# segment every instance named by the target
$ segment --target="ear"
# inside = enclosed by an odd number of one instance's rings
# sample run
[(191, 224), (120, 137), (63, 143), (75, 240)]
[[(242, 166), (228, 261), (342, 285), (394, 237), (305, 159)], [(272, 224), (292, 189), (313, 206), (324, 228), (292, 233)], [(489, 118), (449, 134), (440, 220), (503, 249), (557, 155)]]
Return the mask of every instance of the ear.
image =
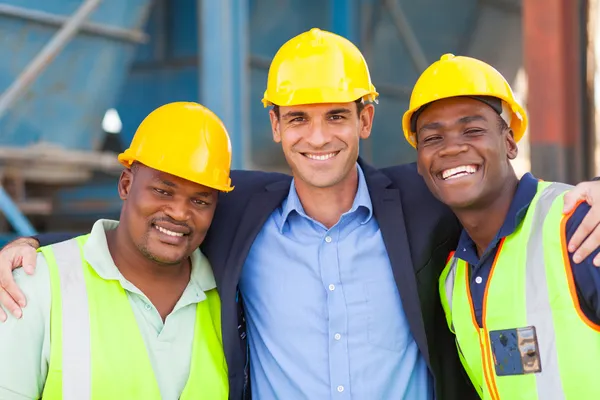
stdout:
[(134, 174), (131, 169), (124, 169), (121, 174), (119, 179), (118, 186), (118, 190), (121, 200), (126, 200), (130, 192), (132, 184), (133, 184)]
[(279, 118), (272, 109), (269, 112), (270, 120), (272, 129), (272, 133), (274, 142), (279, 143), (281, 142), (280, 126), (280, 122)]
[(373, 122), (375, 109), (373, 105), (369, 103), (365, 105), (359, 116), (360, 126), (360, 139), (366, 139), (370, 136), (372, 129)]
[(508, 132), (506, 132), (505, 139), (508, 159), (513, 160), (517, 157), (518, 153), (518, 147), (516, 142), (514, 138), (514, 135), (512, 129), (508, 129)]

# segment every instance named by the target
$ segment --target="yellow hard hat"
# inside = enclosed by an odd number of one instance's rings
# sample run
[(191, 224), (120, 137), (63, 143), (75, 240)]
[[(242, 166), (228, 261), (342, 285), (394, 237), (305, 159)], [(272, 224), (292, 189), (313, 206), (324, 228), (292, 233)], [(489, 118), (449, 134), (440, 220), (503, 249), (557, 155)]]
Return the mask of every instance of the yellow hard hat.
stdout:
[(374, 86), (371, 81), (367, 63), (358, 48), (350, 41), (333, 33), (314, 28), (291, 39), (280, 48), (274, 57), (269, 69), (267, 86), (262, 102), (265, 107), (270, 105), (287, 106), (303, 104), (330, 103), (347, 103), (362, 99), (366, 101), (375, 101), (378, 95)]
[(198, 103), (188, 102), (174, 102), (159, 107), (147, 116), (139, 126), (128, 149), (118, 156), (119, 162), (129, 168), (135, 160), (154, 169), (209, 187), (225, 192), (233, 190), (230, 179), (231, 157), (231, 146), (229, 137), (225, 127), (219, 118), (211, 111)]
[(515, 140), (519, 142), (527, 127), (527, 116), (523, 108), (516, 100), (509, 84), (503, 76), (492, 66), (478, 59), (450, 54), (445, 54), (423, 72), (417, 81), (411, 94), (409, 110), (403, 115), (403, 129), (406, 140), (414, 147), (416, 147), (416, 136), (411, 126), (411, 119), (414, 113), (423, 106), (434, 101), (447, 98), (461, 96), (488, 96), (497, 98), (505, 102), (510, 109), (510, 127), (513, 131)]

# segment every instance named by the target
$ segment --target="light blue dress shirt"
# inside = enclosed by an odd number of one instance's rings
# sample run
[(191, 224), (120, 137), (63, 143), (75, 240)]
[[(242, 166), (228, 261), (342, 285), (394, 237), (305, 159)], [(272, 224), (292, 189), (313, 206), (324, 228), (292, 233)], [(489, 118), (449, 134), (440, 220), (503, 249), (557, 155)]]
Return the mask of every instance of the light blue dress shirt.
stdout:
[(292, 183), (288, 197), (271, 215), (254, 242), (243, 268), (240, 287), (245, 306), (250, 356), (251, 387), (254, 399), (399, 399), (424, 400), (433, 398), (432, 382), (425, 362), (410, 331), (378, 224), (373, 215), (371, 200), (362, 170), (357, 164), (359, 176), (358, 190), (352, 208), (342, 216), (336, 225), (329, 229), (306, 215)]

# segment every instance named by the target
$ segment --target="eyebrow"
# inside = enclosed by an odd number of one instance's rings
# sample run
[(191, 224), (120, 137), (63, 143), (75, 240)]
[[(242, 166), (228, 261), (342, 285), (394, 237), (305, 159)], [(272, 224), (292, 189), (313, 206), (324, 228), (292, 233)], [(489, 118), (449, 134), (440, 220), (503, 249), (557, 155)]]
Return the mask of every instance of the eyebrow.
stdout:
[[(157, 178), (159, 177), (152, 179), (155, 181), (169, 187), (176, 188), (177, 184), (171, 181), (165, 179)], [(204, 192), (200, 191), (194, 193), (195, 195), (206, 198), (210, 198), (212, 196), (212, 192)]]
[[(457, 122), (461, 124), (464, 124), (476, 121), (486, 121), (488, 120), (484, 117), (480, 115), (473, 115), (471, 116), (467, 116), (460, 118)], [(423, 130), (433, 130), (438, 129), (444, 126), (444, 125), (438, 122), (431, 122), (433, 123), (426, 124), (422, 126), (419, 130), (420, 133)]]
[(281, 116), (283, 117), (281, 118), (285, 118), (285, 119), (294, 117), (304, 117), (308, 115), (305, 112), (301, 111), (290, 111)]
[(327, 112), (326, 114), (328, 115), (347, 114), (351, 114), (352, 112), (350, 109), (346, 108), (337, 108), (339, 109), (334, 109)]
[[(306, 117), (309, 115), (305, 112), (301, 111), (291, 111), (281, 116), (285, 119), (299, 117)], [(334, 109), (327, 112), (326, 115), (330, 116), (332, 115), (347, 114), (351, 114), (352, 112), (350, 109), (346, 108), (336, 108), (338, 109)]]
[(471, 115), (473, 116), (468, 116), (460, 118), (458, 121), (458, 122), (463, 124), (476, 121), (486, 121), (487, 123), (487, 119), (484, 117), (480, 115)]

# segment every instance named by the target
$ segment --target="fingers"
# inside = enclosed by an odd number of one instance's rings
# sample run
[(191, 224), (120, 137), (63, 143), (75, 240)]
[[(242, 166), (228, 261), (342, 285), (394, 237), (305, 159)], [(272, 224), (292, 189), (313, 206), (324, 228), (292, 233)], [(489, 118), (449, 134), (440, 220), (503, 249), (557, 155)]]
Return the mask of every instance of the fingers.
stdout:
[[(22, 311), (19, 305), (15, 301), (5, 290), (0, 288), (0, 302), (5, 309), (9, 312), (16, 318), (22, 318)], [(6, 322), (7, 316), (1, 306), (0, 308), (0, 322)]]
[[(7, 315), (2, 307), (0, 307), (0, 323), (2, 323), (6, 321), (7, 319)], [(1, 292), (1, 288), (0, 290)]]
[(593, 201), (589, 201), (592, 197), (594, 187), (600, 185), (599, 183), (589, 182), (582, 182), (566, 193), (564, 197), (563, 214), (567, 214), (572, 211), (573, 211), (577, 204), (582, 201), (587, 201), (589, 205), (593, 205)]
[[(18, 244), (3, 249), (0, 253), (0, 305), (17, 318), (22, 317), (22, 312), (21, 307), (26, 307), (26, 298), (16, 283), (13, 277), (12, 271), (23, 264), (28, 265), (29, 273), (33, 273), (36, 257), (36, 252), (34, 248), (27, 244)], [(3, 309), (0, 317), (0, 321), (4, 321), (6, 316)]]
[[(592, 232), (583, 242), (576, 251), (573, 256), (573, 261), (578, 264), (600, 247), (600, 228), (596, 227)], [(593, 261), (595, 266), (600, 266), (600, 260), (598, 254)]]
[[(586, 251), (582, 252), (578, 250), (584, 241), (593, 231), (599, 229), (600, 219), (600, 209), (597, 207), (591, 207), (571, 238), (568, 244), (568, 251), (573, 252), (577, 251), (575, 255), (582, 256), (581, 260), (577, 261), (574, 256), (574, 260), (577, 264), (591, 253)], [(598, 242), (596, 247), (600, 246)], [(592, 251), (596, 249), (593, 247)]]
[[(25, 246), (22, 248), (21, 259), (21, 264), (24, 270), (27, 274), (31, 275), (35, 272), (35, 268), (37, 257), (37, 252), (33, 247), (29, 246)], [(1, 269), (1, 264), (0, 267)]]

